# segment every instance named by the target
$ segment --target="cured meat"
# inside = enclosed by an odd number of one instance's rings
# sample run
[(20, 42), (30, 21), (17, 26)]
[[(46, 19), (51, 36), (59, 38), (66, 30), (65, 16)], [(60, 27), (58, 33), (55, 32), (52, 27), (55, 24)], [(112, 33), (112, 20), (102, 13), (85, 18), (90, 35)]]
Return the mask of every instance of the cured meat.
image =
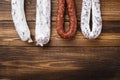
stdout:
[[(100, 1), (98, 0), (83, 0), (82, 6), (81, 21), (81, 28), (83, 35), (87, 38), (91, 39), (95, 39), (100, 35), (102, 28), (102, 21), (100, 7)], [(92, 12), (92, 32), (90, 29), (90, 17), (91, 19), (90, 15)]]
[(43, 45), (48, 43), (50, 39), (50, 33), (51, 29), (50, 31), (51, 21), (51, 0), (37, 0), (37, 4), (36, 8), (37, 6), (36, 19), (36, 26), (35, 33), (35, 37), (37, 44), (38, 45), (44, 46)]
[[(69, 39), (73, 37), (74, 37), (75, 33), (76, 33), (77, 23), (76, 13), (75, 9), (74, 0), (58, 0), (58, 9), (57, 13), (56, 26), (57, 33), (63, 38), (65, 39)], [(64, 29), (64, 25), (63, 27), (64, 23), (64, 17), (65, 9), (65, 5), (66, 3), (69, 18), (70, 22), (69, 24), (69, 28), (66, 32)]]
[(16, 30), (18, 33), (18, 34), (22, 41), (25, 41), (32, 42), (32, 40), (30, 35), (30, 31), (27, 24), (24, 10), (24, 0), (11, 0), (12, 10), (12, 14), (13, 20)]

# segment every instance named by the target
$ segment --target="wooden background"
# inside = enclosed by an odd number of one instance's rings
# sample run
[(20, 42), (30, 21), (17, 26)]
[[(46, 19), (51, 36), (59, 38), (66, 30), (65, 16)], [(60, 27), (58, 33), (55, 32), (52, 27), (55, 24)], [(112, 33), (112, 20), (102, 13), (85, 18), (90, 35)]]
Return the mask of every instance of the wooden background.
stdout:
[[(31, 44), (27, 44), (26, 42), (22, 42), (19, 38), (16, 32), (12, 21), (11, 14), (11, 0), (0, 0), (0, 80), (53, 80), (120, 80), (120, 6), (120, 0), (101, 0), (101, 6), (103, 21), (103, 31), (101, 35), (98, 39), (94, 40), (88, 40), (84, 38), (80, 31), (79, 25), (80, 23), (81, 4), (82, 0), (75, 0), (77, 13), (78, 23), (78, 31), (74, 39), (72, 40), (65, 40), (60, 38), (57, 34), (55, 29), (57, 4), (57, 0), (52, 0), (52, 31), (51, 40), (49, 44), (42, 48), (41, 47), (37, 47), (36, 48), (35, 43)], [(25, 0), (25, 6), (28, 24), (32, 33), (32, 37), (34, 38), (35, 18), (36, 11), (35, 10), (36, 0)], [(69, 20), (67, 15), (66, 14), (65, 21), (65, 25), (68, 26), (68, 24)]]

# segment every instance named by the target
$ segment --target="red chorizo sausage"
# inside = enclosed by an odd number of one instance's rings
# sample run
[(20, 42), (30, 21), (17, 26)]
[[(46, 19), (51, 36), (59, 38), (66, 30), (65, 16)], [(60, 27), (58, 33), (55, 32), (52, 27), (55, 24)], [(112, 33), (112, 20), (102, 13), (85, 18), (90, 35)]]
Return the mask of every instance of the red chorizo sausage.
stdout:
[[(73, 37), (75, 35), (77, 28), (77, 21), (75, 7), (74, 0), (58, 0), (58, 9), (57, 13), (56, 26), (57, 33), (63, 38), (65, 39), (69, 39)], [(68, 15), (70, 19), (68, 20), (70, 20), (69, 23), (69, 27), (68, 31), (65, 31), (64, 29), (64, 25), (63, 27), (64, 23), (64, 19), (65, 7), (65, 3), (67, 5)]]

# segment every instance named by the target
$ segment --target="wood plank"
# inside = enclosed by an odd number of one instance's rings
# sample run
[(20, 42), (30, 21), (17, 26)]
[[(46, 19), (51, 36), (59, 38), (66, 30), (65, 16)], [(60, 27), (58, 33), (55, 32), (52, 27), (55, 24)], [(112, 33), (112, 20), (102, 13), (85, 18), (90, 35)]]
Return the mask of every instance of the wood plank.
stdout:
[[(120, 5), (120, 4), (119, 0), (101, 0), (101, 6), (103, 21), (115, 21), (120, 20), (120, 15), (119, 17), (120, 13), (120, 10), (118, 6)], [(0, 19), (1, 21), (6, 20), (12, 20), (11, 15), (11, 4), (10, 6), (11, 0), (1, 0), (0, 3)], [(25, 0), (25, 6), (27, 18), (27, 20), (35, 20), (36, 6), (35, 8), (36, 2), (36, 0)], [(57, 0), (52, 0), (52, 20), (54, 21), (56, 20), (57, 4)], [(81, 6), (82, 0), (75, 0), (77, 13), (78, 20), (80, 20)], [(68, 17), (67, 15), (65, 20), (67, 21), (69, 20)]]
[[(55, 26), (55, 22), (53, 22), (52, 25), (52, 29), (51, 40), (49, 44), (45, 46), (120, 46), (120, 38), (119, 34), (120, 35), (119, 31), (120, 31), (118, 28), (120, 27), (120, 23), (118, 22), (104, 22), (103, 32), (100, 37), (96, 40), (89, 40), (85, 39), (83, 35), (80, 32), (78, 27), (78, 31), (74, 39), (70, 40), (65, 40), (59, 37), (59, 36), (56, 31)], [(21, 41), (18, 36), (14, 28), (14, 26), (12, 22), (10, 21), (3, 21), (1, 22), (0, 23), (0, 27), (1, 25), (0, 29), (1, 33), (0, 31), (0, 46), (35, 46), (35, 43), (31, 44), (27, 44), (27, 43)], [(32, 34), (33, 40), (35, 36), (34, 33), (35, 33), (34, 26), (35, 23), (33, 22), (29, 22), (29, 24)], [(68, 22), (64, 23), (67, 25), (65, 26), (68, 26)]]
[[(103, 27), (102, 32), (105, 33), (120, 33), (120, 29), (117, 28), (120, 28), (120, 21), (103, 21)], [(15, 29), (14, 26), (13, 21), (0, 21), (0, 31), (5, 31), (9, 29), (14, 30)], [(31, 29), (35, 29), (35, 21), (28, 21), (29, 28)], [(56, 22), (52, 22), (51, 26), (52, 25), (51, 27), (54, 28), (56, 27)], [(78, 22), (77, 28), (78, 26), (78, 31), (82, 31), (80, 29), (80, 22)], [(65, 27), (68, 27), (69, 26), (69, 22), (65, 22)], [(32, 34), (34, 34), (33, 32)]]
[(85, 80), (116, 80), (116, 78), (120, 79), (120, 60), (119, 55), (120, 57), (119, 51), (120, 53), (120, 47), (47, 47), (43, 48), (35, 47), (1, 47), (0, 50), (0, 79), (19, 80), (62, 80), (76, 80), (80, 79)]
[[(45, 46), (120, 46), (120, 35), (119, 37), (120, 33), (116, 34), (112, 34), (108, 33), (100, 34), (102, 35), (98, 38), (100, 39), (92, 40), (88, 40), (86, 39), (79, 33), (80, 34), (75, 37), (76, 39), (69, 40), (65, 40), (59, 37), (58, 37), (57, 33), (55, 36), (55, 34), (51, 36), (51, 40), (50, 43), (49, 43)], [(2, 37), (0, 40), (0, 46), (24, 46), (22, 47), (27, 46), (36, 46), (35, 43), (29, 44), (25, 42), (23, 42), (17, 37)]]

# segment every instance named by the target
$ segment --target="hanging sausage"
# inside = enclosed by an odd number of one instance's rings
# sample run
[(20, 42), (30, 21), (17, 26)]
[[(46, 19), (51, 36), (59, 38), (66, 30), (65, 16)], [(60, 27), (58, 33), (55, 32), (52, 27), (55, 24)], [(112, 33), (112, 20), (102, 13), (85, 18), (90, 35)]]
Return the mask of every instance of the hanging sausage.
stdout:
[(24, 10), (24, 0), (11, 0), (12, 10), (12, 16), (13, 20), (16, 30), (18, 33), (18, 34), (20, 37), (22, 41), (28, 41), (29, 43), (32, 42), (31, 36), (30, 35), (30, 31), (27, 24)]
[(37, 44), (38, 45), (44, 46), (43, 45), (48, 43), (50, 39), (50, 33), (51, 29), (50, 31), (51, 21), (51, 17), (50, 19), (51, 13), (51, 0), (37, 0), (37, 4), (36, 8), (37, 6), (36, 19), (36, 26), (35, 33), (35, 37)]
[[(76, 33), (77, 25), (77, 21), (75, 7), (74, 0), (58, 0), (58, 9), (57, 13), (56, 26), (57, 33), (63, 38), (65, 39), (69, 39), (73, 37), (74, 37), (75, 33)], [(69, 28), (66, 32), (64, 29), (64, 25), (63, 27), (64, 23), (64, 17), (65, 9), (65, 5), (66, 3), (69, 18), (70, 22), (69, 20), (70, 24), (69, 22)]]
[[(84, 36), (89, 39), (95, 39), (100, 35), (102, 28), (102, 21), (100, 7), (100, 1), (98, 0), (83, 0), (82, 6), (81, 21), (81, 29)], [(90, 18), (92, 18), (92, 30), (91, 32), (90, 25)]]

